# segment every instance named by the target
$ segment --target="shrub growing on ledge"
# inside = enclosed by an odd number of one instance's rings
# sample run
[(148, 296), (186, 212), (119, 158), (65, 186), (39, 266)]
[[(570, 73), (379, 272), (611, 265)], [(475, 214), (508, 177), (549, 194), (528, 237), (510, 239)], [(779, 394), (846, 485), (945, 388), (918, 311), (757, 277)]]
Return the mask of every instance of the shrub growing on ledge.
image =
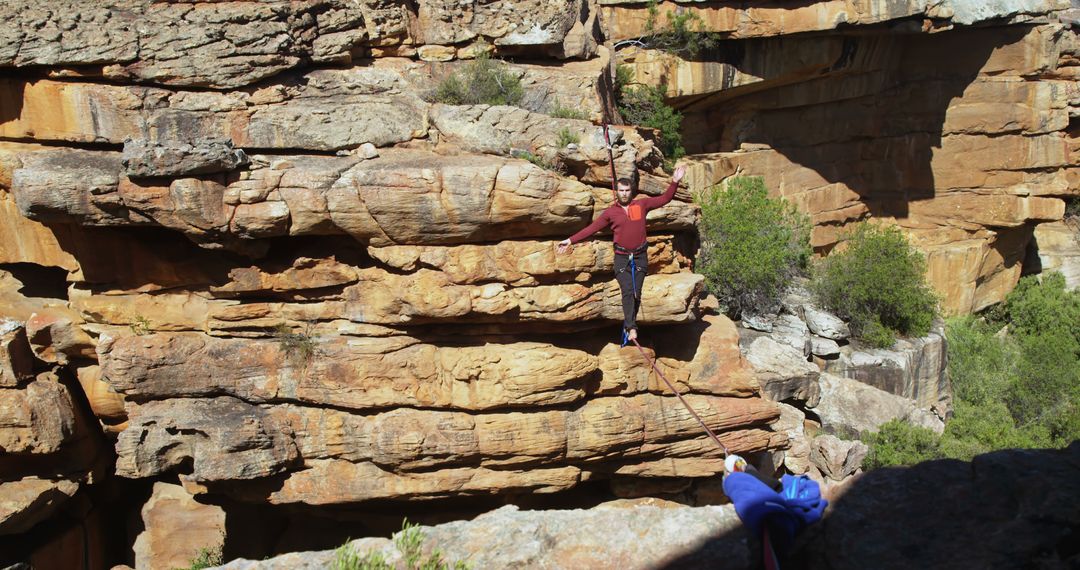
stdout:
[(645, 42), (648, 47), (686, 58), (693, 59), (703, 52), (715, 49), (719, 43), (721, 34), (706, 31), (705, 23), (696, 12), (689, 10), (674, 14), (668, 12), (666, 26), (660, 26), (658, 22), (659, 12), (656, 0), (650, 0), (648, 7), (648, 16), (644, 28)]
[(936, 313), (936, 296), (925, 281), (925, 258), (909, 244), (901, 232), (895, 228), (861, 223), (847, 238), (847, 248), (831, 255), (818, 266), (811, 287), (823, 305), (850, 323), (853, 334), (873, 346), (885, 348), (893, 344), (896, 334), (922, 336), (928, 332)]
[(797, 273), (804, 269), (810, 254), (809, 240), (810, 220), (785, 200), (769, 198), (762, 177), (736, 177), (727, 181), (726, 187), (714, 187), (699, 194), (696, 199), (702, 210), (700, 226), (701, 244), (697, 270), (705, 276), (708, 288), (720, 301), (730, 315), (766, 312), (774, 308), (784, 288)]
[(665, 165), (669, 170), (676, 160), (686, 154), (682, 144), (681, 126), (682, 115), (665, 102), (666, 89), (662, 86), (638, 85), (630, 85), (634, 73), (626, 66), (617, 66), (616, 71), (615, 91), (617, 108), (624, 121), (630, 124), (656, 129), (658, 133), (658, 145), (665, 158)]
[(472, 61), (446, 78), (439, 84), (434, 97), (436, 102), (457, 105), (485, 104), (492, 105), (518, 105), (524, 97), (524, 91), (519, 78), (500, 61), (491, 59), (486, 53), (481, 53)]

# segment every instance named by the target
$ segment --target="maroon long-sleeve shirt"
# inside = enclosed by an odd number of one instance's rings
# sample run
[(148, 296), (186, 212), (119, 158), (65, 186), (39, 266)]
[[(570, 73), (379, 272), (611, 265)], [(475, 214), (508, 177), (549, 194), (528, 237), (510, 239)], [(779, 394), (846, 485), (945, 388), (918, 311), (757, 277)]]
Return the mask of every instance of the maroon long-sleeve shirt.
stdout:
[(637, 199), (630, 202), (625, 208), (616, 203), (604, 210), (592, 223), (569, 238), (572, 244), (579, 243), (599, 231), (610, 225), (613, 231), (613, 242), (628, 250), (634, 250), (644, 244), (646, 239), (646, 214), (651, 210), (664, 206), (672, 200), (679, 183), (672, 181), (664, 193), (659, 196)]

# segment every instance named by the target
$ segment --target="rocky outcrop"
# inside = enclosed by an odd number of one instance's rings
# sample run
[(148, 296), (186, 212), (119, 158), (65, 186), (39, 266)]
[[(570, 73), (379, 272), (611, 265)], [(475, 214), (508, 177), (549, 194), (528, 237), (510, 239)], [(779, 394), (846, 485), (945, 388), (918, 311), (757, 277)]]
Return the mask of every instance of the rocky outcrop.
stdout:
[(946, 30), (955, 26), (966, 26), (992, 20), (1010, 19), (1015, 22), (1040, 21), (1048, 11), (1067, 9), (1070, 5), (1066, 0), (1012, 0), (988, 3), (977, 0), (949, 0), (931, 3), (918, 0), (858, 0), (853, 2), (836, 0), (818, 1), (795, 7), (767, 5), (746, 7), (726, 5), (697, 5), (691, 1), (687, 7), (666, 3), (659, 5), (655, 15), (651, 15), (646, 0), (600, 0), (606, 21), (613, 22), (610, 33), (615, 41), (639, 37), (648, 33), (650, 19), (655, 29), (688, 8), (702, 21), (702, 30), (721, 34), (724, 38), (741, 39), (781, 36), (834, 30), (842, 26), (872, 26), (876, 24), (889, 24), (898, 31)]
[[(1053, 22), (1040, 25), (968, 29), (932, 35), (876, 34), (749, 40), (732, 61), (696, 63), (653, 54), (627, 56), (639, 81), (665, 83), (676, 104), (685, 110), (690, 152), (702, 152), (691, 175), (698, 188), (714, 184), (734, 174), (762, 175), (772, 194), (784, 196), (810, 215), (815, 225), (811, 242), (820, 254), (833, 249), (849, 226), (869, 218), (898, 225), (927, 256), (929, 280), (941, 295), (944, 310), (951, 314), (974, 312), (1002, 300), (1018, 280), (1033, 228), (1062, 218), (1065, 197), (1075, 196), (1074, 98), (1076, 38), (1074, 30)], [(973, 19), (975, 13), (1014, 18), (1039, 6), (965, 4)], [(966, 54), (952, 61), (949, 74), (943, 74), (938, 53)], [(912, 13), (899, 2), (896, 10), (879, 13), (885, 19)], [(813, 12), (835, 3), (818, 2), (800, 9)], [(727, 8), (700, 8), (692, 13), (704, 15)]]
[[(87, 527), (119, 529), (126, 524), (92, 522), (90, 503), (111, 500), (102, 479), (181, 482), (145, 504), (137, 567), (186, 566), (196, 541), (210, 547), (224, 518), (273, 512), (295, 530), (316, 513), (342, 515), (423, 500), (458, 504), (612, 492), (616, 497), (669, 493), (696, 504), (719, 502), (720, 453), (659, 375), (670, 381), (727, 447), (761, 464), (832, 481), (856, 473), (861, 449), (832, 436), (923, 413), (947, 394), (941, 335), (900, 343), (892, 352), (856, 351), (842, 324), (797, 301), (752, 332), (713, 312), (694, 267), (698, 211), (692, 195), (735, 174), (764, 174), (769, 188), (812, 216), (816, 253), (827, 255), (850, 225), (870, 217), (901, 226), (928, 257), (930, 276), (952, 314), (978, 310), (1004, 297), (1037, 244), (1048, 266), (1068, 261), (1037, 228), (1063, 217), (1063, 198), (1076, 195), (1077, 40), (1063, 0), (804, 2), (797, 6), (661, 2), (652, 24), (662, 27), (671, 13), (693, 14), (719, 47), (686, 61), (630, 47), (646, 31), (649, 3), (623, 0), (524, 1), (360, 0), (165, 2), (119, 0), (106, 7), (58, 0), (0, 6), (0, 69), (0, 369), (0, 535), (50, 534), (18, 551), (90, 551)], [(557, 256), (556, 244), (611, 204), (611, 174), (633, 178), (642, 194), (658, 195), (670, 180), (656, 130), (615, 123), (614, 65), (630, 65), (637, 83), (666, 84), (668, 101), (681, 110), (691, 170), (672, 203), (650, 214), (649, 272), (642, 301), (642, 349), (614, 344), (622, 314), (607, 234)], [(629, 526), (597, 513), (594, 527), (640, 529), (623, 554), (580, 554), (593, 544), (566, 535), (571, 517), (548, 522), (536, 555), (470, 534), (491, 566), (541, 563), (553, 547), (563, 565), (694, 565), (744, 559), (744, 550), (669, 549), (635, 541), (667, 524), (653, 512)], [(486, 54), (524, 89), (518, 106), (435, 103), (439, 84)], [(695, 536), (727, 529), (731, 511), (695, 511)], [(195, 504), (214, 520), (176, 526), (169, 501)], [(199, 528), (191, 542), (163, 539)], [(249, 541), (226, 537), (225, 551)]]
[(468, 45), (476, 41), (492, 40), (496, 46), (527, 48), (556, 58), (588, 57), (596, 51), (596, 41), (590, 33), (595, 17), (590, 14), (590, 2), (575, 0), (568, 5), (530, 2), (523, 6), (501, 1), (464, 9), (455, 2), (431, 0), (411, 6), (399, 1), (376, 0), (354, 3), (337, 0), (318, 0), (300, 3), (274, 2), (262, 6), (230, 3), (156, 3), (143, 0), (124, 0), (108, 7), (88, 7), (60, 1), (43, 6), (29, 2), (6, 3), (0, 16), (11, 24), (1, 37), (0, 66), (99, 66), (94, 75), (117, 81), (227, 89), (253, 84), (288, 70), (322, 64), (347, 64), (371, 50), (405, 43), (438, 46)]
[[(671, 503), (616, 501), (593, 509), (567, 511), (551, 510), (523, 511), (510, 505), (473, 519), (421, 529), (425, 554), (438, 549), (446, 563), (464, 562), (475, 567), (598, 568), (602, 567), (649, 568), (676, 566), (693, 567), (722, 565), (726, 568), (753, 568), (756, 560), (732, 505), (686, 508)], [(264, 561), (236, 560), (220, 567), (224, 570), (266, 570), (292, 568), (321, 568), (333, 561), (334, 552), (326, 551), (283, 556)], [(382, 553), (388, 562), (401, 559), (403, 553), (389, 539), (367, 538), (351, 542), (348, 546), (360, 556), (369, 553)]]
[(135, 568), (181, 568), (189, 566), (200, 556), (200, 551), (220, 555), (224, 544), (226, 515), (220, 507), (198, 503), (180, 486), (158, 482), (154, 484), (150, 499), (143, 505), (141, 514), (144, 529), (134, 542)]
[[(979, 456), (970, 462), (947, 460), (927, 462), (908, 468), (880, 469), (861, 475), (833, 492), (825, 518), (806, 529), (788, 565), (799, 568), (864, 568), (868, 559), (883, 568), (934, 567), (944, 563), (952, 569), (1019, 568), (1036, 559), (1052, 566), (1068, 567), (1077, 560), (1068, 538), (1080, 524), (1074, 505), (1078, 498), (1073, 481), (1080, 473), (1079, 444), (1064, 450), (1003, 451)], [(522, 511), (510, 505), (467, 521), (419, 528), (425, 555), (438, 550), (447, 562), (463, 561), (481, 567), (529, 566), (551, 568), (611, 567), (642, 568), (671, 567), (759, 568), (759, 546), (745, 531), (730, 505), (692, 508), (649, 501), (636, 503), (615, 502), (592, 509), (570, 511), (548, 510)], [(333, 560), (334, 550), (291, 554), (260, 561), (239, 559), (220, 567), (229, 570), (265, 570), (324, 567)], [(380, 553), (389, 561), (399, 560), (403, 553), (387, 538), (364, 538), (348, 545), (356, 554)], [(995, 548), (986, 548), (987, 537), (1002, 537)], [(606, 529), (601, 533), (580, 529)]]
[(940, 434), (944, 429), (944, 422), (931, 411), (930, 406), (920, 407), (916, 401), (889, 393), (855, 380), (846, 379), (829, 374), (821, 374), (819, 385), (822, 393), (820, 401), (813, 411), (820, 419), (822, 427), (832, 432), (853, 436), (868, 431), (875, 431), (883, 424), (895, 418), (912, 424), (931, 429)]
[(1041, 272), (1057, 271), (1064, 275), (1067, 289), (1075, 289), (1080, 287), (1080, 221), (1073, 219), (1072, 221), (1041, 224), (1035, 228), (1033, 236), (1033, 244), (1038, 253), (1037, 269)]
[(853, 379), (892, 394), (913, 400), (919, 405), (927, 408), (949, 397), (950, 391), (946, 373), (947, 353), (943, 327), (939, 325), (924, 337), (898, 340), (890, 349), (861, 348), (856, 350), (849, 346), (844, 348), (837, 359), (824, 361), (824, 370), (835, 375)]

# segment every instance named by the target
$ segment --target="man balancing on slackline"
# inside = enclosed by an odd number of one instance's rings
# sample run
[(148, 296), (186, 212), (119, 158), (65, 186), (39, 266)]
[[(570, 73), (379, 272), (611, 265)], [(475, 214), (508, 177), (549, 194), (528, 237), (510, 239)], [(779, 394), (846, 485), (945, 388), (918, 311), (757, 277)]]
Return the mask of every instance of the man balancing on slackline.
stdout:
[(606, 209), (588, 226), (557, 244), (557, 252), (562, 255), (573, 246), (608, 226), (612, 228), (615, 253), (614, 266), (615, 277), (620, 287), (624, 317), (623, 325), (625, 342), (634, 342), (637, 337), (636, 316), (640, 306), (640, 299), (647, 266), (646, 215), (649, 211), (664, 206), (672, 200), (679, 183), (685, 173), (685, 166), (680, 166), (675, 171), (668, 187), (662, 195), (634, 200), (631, 180), (622, 177), (617, 181), (616, 194), (616, 203)]

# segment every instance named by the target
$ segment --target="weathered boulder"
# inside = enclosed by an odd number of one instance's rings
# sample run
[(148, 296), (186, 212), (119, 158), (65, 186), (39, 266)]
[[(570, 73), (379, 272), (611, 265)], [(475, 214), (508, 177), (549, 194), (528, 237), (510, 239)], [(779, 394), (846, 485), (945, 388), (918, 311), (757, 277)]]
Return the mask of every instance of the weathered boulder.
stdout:
[(823, 373), (819, 378), (820, 400), (812, 410), (820, 419), (824, 430), (846, 436), (854, 436), (866, 431), (877, 431), (881, 424), (893, 419), (900, 419), (919, 426), (929, 428), (940, 434), (944, 429), (944, 422), (926, 408), (921, 407), (915, 400), (889, 393), (857, 381)]
[(50, 516), (81, 488), (78, 482), (63, 479), (55, 480), (45, 479), (31, 476), (16, 480), (8, 480), (0, 483), (0, 536), (23, 533)]
[(1070, 289), (1080, 288), (1080, 222), (1072, 221), (1041, 224), (1035, 227), (1033, 238), (1034, 245), (1037, 249), (1039, 267), (1042, 272), (1057, 271), (1063, 274), (1066, 280), (1066, 286)]
[(802, 318), (811, 332), (818, 336), (835, 341), (847, 339), (850, 335), (850, 331), (848, 325), (841, 319), (835, 316), (810, 305), (806, 305), (802, 307)]
[(830, 339), (814, 336), (810, 338), (811, 348), (811, 353), (816, 356), (821, 357), (833, 357), (838, 356), (841, 352), (839, 344), (835, 341)]
[(186, 176), (232, 171), (247, 164), (248, 160), (243, 151), (234, 148), (231, 141), (213, 140), (199, 141), (195, 144), (185, 143), (155, 144), (143, 139), (125, 140), (122, 161), (126, 175), (130, 177), (153, 177)]
[(49, 373), (43, 373), (20, 389), (3, 389), (4, 395), (0, 400), (0, 424), (4, 429), (0, 431), (0, 448), (6, 455), (0, 463), (8, 463), (22, 456), (55, 454), (60, 451), (62, 445), (73, 439), (76, 429), (75, 414), (70, 392)]
[(920, 406), (928, 408), (949, 395), (949, 386), (946, 372), (947, 356), (944, 330), (939, 326), (925, 337), (900, 339), (889, 349), (856, 348), (844, 346), (840, 359), (825, 361), (824, 372), (853, 379), (896, 395), (916, 401)]
[(1077, 561), (1076, 552), (1068, 548), (1070, 533), (1080, 526), (1080, 514), (1074, 506), (1080, 498), (1073, 483), (1080, 474), (1080, 444), (1074, 443), (1066, 450), (1004, 450), (975, 457), (972, 461), (942, 460), (925, 462), (909, 468), (875, 469), (856, 478), (830, 506), (827, 516), (807, 530), (794, 555), (800, 568), (865, 569), (867, 560), (873, 560), (875, 567), (888, 570), (918, 567), (943, 567), (964, 569), (1017, 568), (1036, 560), (1048, 567), (1068, 568)]
[(811, 335), (806, 323), (796, 315), (784, 313), (779, 315), (772, 320), (772, 329), (769, 335), (776, 342), (792, 347), (803, 355), (804, 359), (810, 355), (812, 350), (811, 343)]
[(0, 319), (0, 388), (14, 388), (33, 377), (33, 357), (23, 324), (17, 321), (8, 319)]
[[(12, 195), (5, 190), (10, 187), (10, 171), (0, 174), (0, 178), (8, 177), (6, 181), (0, 181), (0, 259), (0, 263), (31, 263), (46, 267), (59, 267), (69, 271), (78, 268), (78, 263), (71, 254), (64, 250), (61, 244), (66, 228), (50, 228), (40, 223), (25, 217), (21, 214)], [(0, 143), (0, 162), (4, 161), (4, 143)], [(13, 168), (19, 166), (12, 163)], [(26, 147), (20, 145), (21, 150)]]
[(762, 387), (762, 393), (774, 401), (781, 402), (792, 400), (810, 407), (817, 405), (821, 392), (818, 379), (821, 373), (817, 366), (807, 361), (804, 354), (788, 345), (779, 343), (766, 335), (754, 340), (745, 351), (746, 360), (751, 364)]
[[(721, 566), (734, 569), (752, 569), (758, 560), (731, 505), (691, 508), (676, 506), (654, 506), (616, 501), (587, 510), (550, 510), (522, 511), (514, 506), (506, 506), (471, 520), (420, 528), (425, 554), (438, 549), (447, 563), (464, 562), (475, 567), (540, 567), (556, 569), (616, 567), (623, 568), (692, 567)], [(285, 555), (261, 561), (235, 560), (223, 566), (221, 570), (271, 570), (323, 568), (333, 560), (333, 550)], [(380, 551), (391, 564), (403, 556), (389, 539), (366, 538), (351, 542), (348, 546), (360, 555)], [(581, 532), (581, 528), (606, 530), (602, 532)]]
[(84, 323), (75, 312), (65, 308), (54, 307), (35, 312), (26, 320), (26, 331), (30, 346), (38, 358), (46, 362), (62, 364), (66, 364), (75, 359), (95, 358), (95, 341), (79, 326)]
[(199, 503), (179, 485), (155, 482), (151, 496), (141, 509), (143, 531), (136, 537), (133, 548), (136, 570), (162, 568), (184, 568), (191, 565), (191, 561), (197, 558), (202, 550), (220, 554), (224, 543), (226, 512), (219, 506)]
[[(517, 107), (480, 105), (474, 106), (435, 105), (431, 111), (432, 126), (440, 132), (439, 141), (472, 152), (495, 154), (509, 156), (517, 152), (527, 152), (548, 162), (561, 166), (584, 182), (608, 187), (611, 182), (611, 166), (603, 127), (578, 119), (554, 118)], [(608, 136), (618, 175), (637, 179), (638, 169), (653, 170), (661, 163), (662, 159), (652, 142), (644, 140), (635, 129), (627, 127), (608, 127)], [(572, 147), (558, 145), (562, 137), (576, 139)]]
[(772, 425), (773, 429), (788, 436), (789, 443), (788, 448), (783, 451), (783, 466), (792, 474), (798, 475), (806, 473), (810, 470), (812, 449), (811, 444), (812, 439), (805, 430), (806, 414), (798, 408), (781, 402), (776, 404), (780, 410), (780, 419)]
[(76, 373), (79, 384), (93, 413), (102, 423), (106, 431), (118, 432), (125, 428), (127, 417), (124, 397), (119, 393), (103, 379), (100, 366), (94, 364), (77, 367)]
[(840, 481), (851, 475), (855, 474), (861, 467), (863, 461), (869, 450), (865, 444), (858, 440), (848, 441), (842, 440), (830, 434), (816, 436), (811, 443), (810, 461), (825, 476), (835, 481)]

